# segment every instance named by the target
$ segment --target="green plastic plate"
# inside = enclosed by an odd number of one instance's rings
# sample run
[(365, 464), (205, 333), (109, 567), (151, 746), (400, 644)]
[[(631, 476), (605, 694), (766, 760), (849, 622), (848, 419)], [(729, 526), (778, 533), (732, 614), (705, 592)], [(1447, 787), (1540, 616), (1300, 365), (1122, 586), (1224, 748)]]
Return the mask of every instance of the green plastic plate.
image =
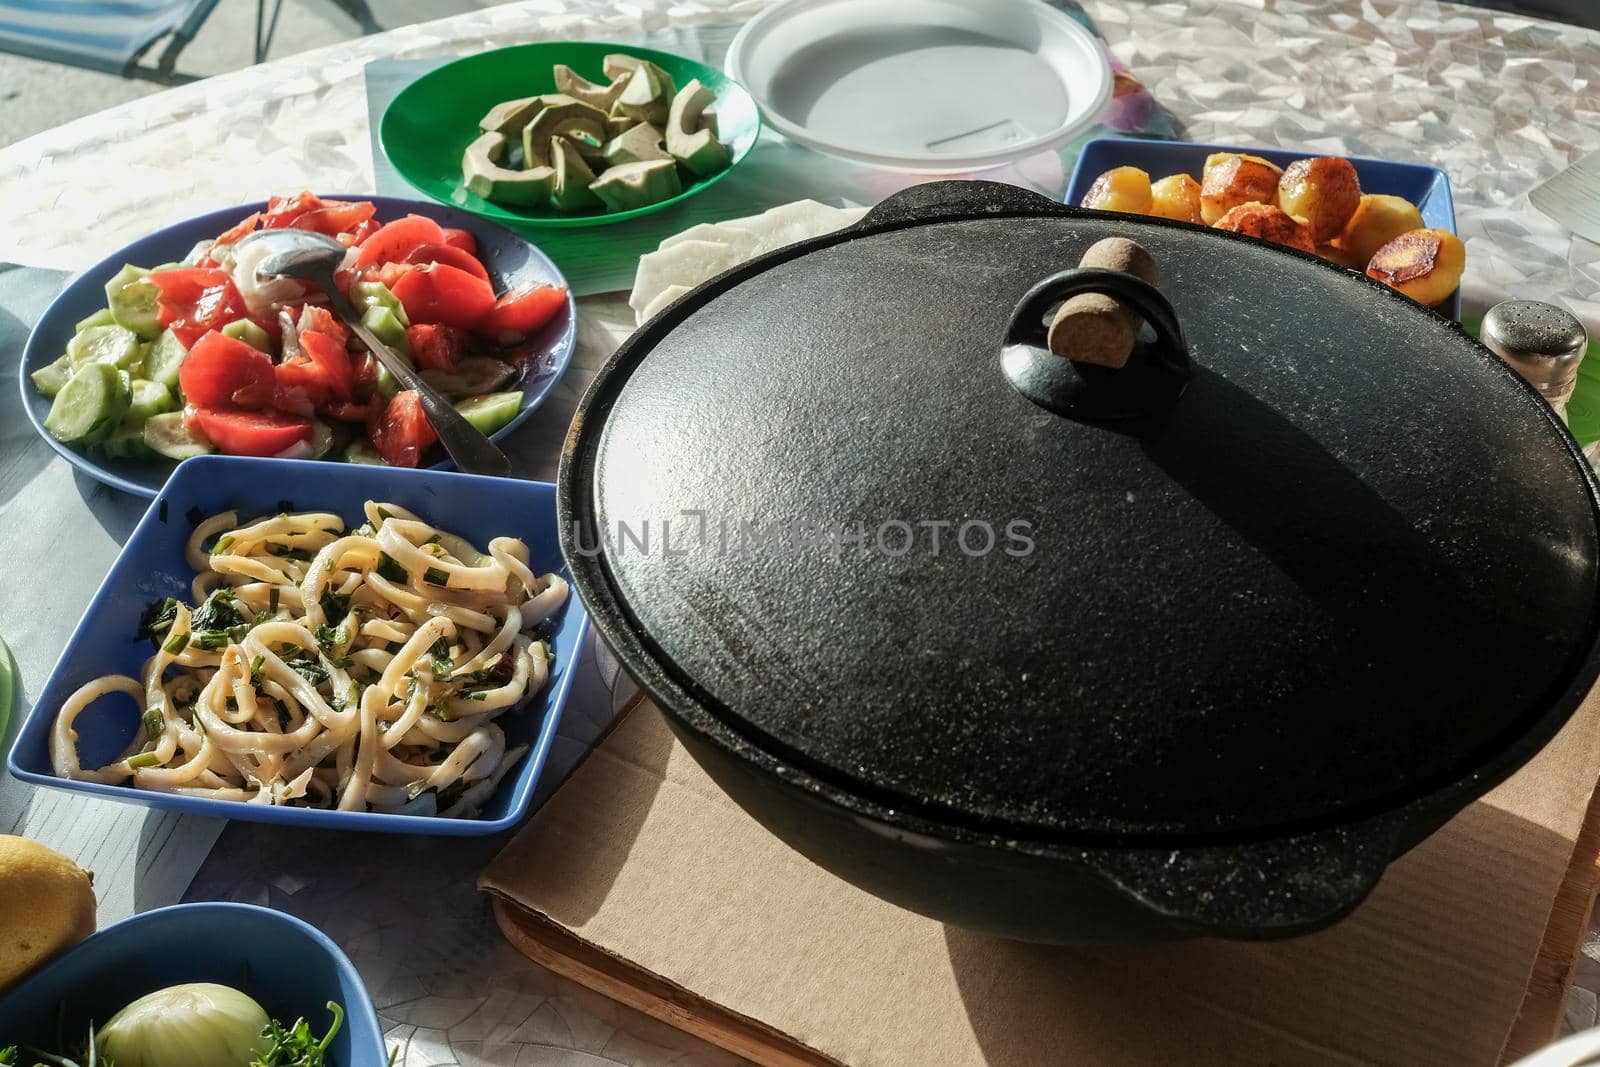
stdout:
[(3, 640), (0, 640), (0, 739), (5, 739), (16, 696), (16, 670), (14, 658)]
[[(742, 161), (756, 143), (761, 127), (760, 113), (747, 90), (721, 72), (698, 62), (650, 49), (599, 42), (542, 42), (494, 50), (458, 60), (418, 77), (395, 97), (380, 120), (380, 144), (398, 173), (413, 186), (431, 198), (499, 223), (524, 226), (577, 227), (619, 222), (672, 206), (720, 180)], [(522, 208), (495, 204), (465, 190), (460, 162), (467, 145), (480, 134), (478, 122), (491, 107), (507, 100), (556, 91), (552, 66), (564, 63), (589, 80), (604, 83), (603, 56), (622, 52), (651, 61), (669, 73), (679, 87), (696, 78), (714, 92), (718, 134), (730, 151), (730, 167), (686, 186), (679, 196), (634, 210), (564, 212), (552, 206)]]
[[(1589, 341), (1584, 360), (1580, 366), (1574, 391), (1567, 404), (1566, 417), (1569, 431), (1581, 447), (1600, 439), (1600, 337)], [(1475, 338), (1481, 335), (1481, 316), (1462, 316), (1462, 326)]]

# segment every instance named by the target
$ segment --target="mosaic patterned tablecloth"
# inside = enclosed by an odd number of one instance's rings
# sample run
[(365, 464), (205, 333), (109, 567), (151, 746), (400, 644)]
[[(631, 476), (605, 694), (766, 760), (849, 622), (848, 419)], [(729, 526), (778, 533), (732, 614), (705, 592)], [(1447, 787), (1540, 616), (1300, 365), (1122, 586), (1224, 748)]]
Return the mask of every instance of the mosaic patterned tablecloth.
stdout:
[[(1258, 144), (1426, 161), (1449, 172), (1470, 257), (1463, 295), (1468, 313), (1511, 295), (1561, 300), (1600, 333), (1600, 247), (1571, 237), (1527, 206), (1527, 190), (1600, 142), (1600, 35), (1432, 0), (1198, 0), (1184, 3), (1083, 0), (1118, 57), (1140, 76), (1192, 140)], [(127, 104), (0, 151), (0, 260), (79, 269), (160, 224), (259, 195), (263, 187), (361, 191), (373, 188), (362, 70), (374, 58), (456, 54), (540, 38), (597, 38), (749, 18), (766, 0), (535, 0), (389, 33), (275, 62)], [(189, 896), (266, 902), (309, 919), (338, 939), (360, 967), (405, 1066), (734, 1064), (734, 1058), (557, 978), (518, 956), (500, 940), (472, 878), (501, 843), (274, 833), (268, 828), (232, 824), (195, 881)], [(554, 763), (574, 760), (628, 692), (613, 662), (592, 656)], [(569, 406), (630, 323), (619, 300), (586, 300), (579, 356), (555, 403)], [(1600, 983), (1600, 943), (1592, 934), (1568, 1007), (1569, 1025), (1593, 1026)], [(546, 457), (544, 475), (552, 476), (560, 427), (519, 440), (518, 452)]]

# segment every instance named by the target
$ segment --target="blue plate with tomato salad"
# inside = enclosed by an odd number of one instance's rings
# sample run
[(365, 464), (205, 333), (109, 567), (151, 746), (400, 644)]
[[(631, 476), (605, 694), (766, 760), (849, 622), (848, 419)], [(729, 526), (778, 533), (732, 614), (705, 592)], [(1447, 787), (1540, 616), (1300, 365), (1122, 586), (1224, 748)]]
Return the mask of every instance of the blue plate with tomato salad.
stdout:
[[(20, 384), (24, 409), (38, 434), (71, 464), (101, 483), (147, 498), (155, 498), (178, 462), (161, 458), (131, 460), (112, 458), (57, 441), (42, 425), (53, 401), (36, 390), (29, 375), (56, 360), (74, 335), (78, 323), (106, 307), (105, 284), (126, 264), (150, 267), (183, 260), (198, 242), (216, 238), (254, 213), (268, 211), (269, 204), (259, 202), (207, 213), (168, 227), (125, 246), (75, 278), (49, 306), (29, 336), (21, 359)], [(528, 240), (466, 212), (435, 203), (382, 196), (328, 194), (327, 200), (369, 202), (377, 207), (375, 219), (384, 224), (411, 215), (424, 216), (444, 228), (466, 231), (476, 245), (476, 256), (486, 270), (496, 295), (542, 286), (566, 287), (566, 280), (556, 266)], [(524, 398), (514, 419), (490, 436), (496, 441), (515, 432), (549, 394), (569, 365), (576, 341), (576, 307), (568, 291), (555, 315), (515, 346), (517, 377), (499, 389), (520, 391)], [(419, 465), (448, 468), (452, 465), (435, 444)]]

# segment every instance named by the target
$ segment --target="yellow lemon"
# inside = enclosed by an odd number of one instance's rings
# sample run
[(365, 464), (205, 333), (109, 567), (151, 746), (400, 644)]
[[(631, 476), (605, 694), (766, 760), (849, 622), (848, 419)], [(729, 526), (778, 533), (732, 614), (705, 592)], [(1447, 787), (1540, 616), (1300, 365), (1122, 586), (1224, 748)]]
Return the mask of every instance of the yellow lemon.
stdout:
[(25, 975), (96, 931), (96, 905), (90, 874), (65, 857), (32, 839), (0, 834), (0, 900), (7, 903), (0, 911), (0, 993), (19, 982)]

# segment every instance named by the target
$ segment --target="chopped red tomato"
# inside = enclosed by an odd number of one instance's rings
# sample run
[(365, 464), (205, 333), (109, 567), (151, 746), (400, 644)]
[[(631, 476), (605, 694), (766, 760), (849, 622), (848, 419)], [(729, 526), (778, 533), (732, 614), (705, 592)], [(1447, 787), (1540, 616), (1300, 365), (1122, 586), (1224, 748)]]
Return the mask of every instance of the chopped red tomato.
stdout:
[(223, 233), (215, 240), (215, 246), (226, 246), (234, 243), (246, 236), (254, 230), (257, 223), (263, 216), (258, 212), (251, 214)]
[(477, 259), (478, 253), (477, 241), (473, 234), (466, 230), (448, 227), (443, 229), (444, 244), (463, 250)]
[(335, 236), (354, 229), (373, 219), (377, 209), (375, 203), (365, 202), (323, 201), (319, 207), (298, 216), (290, 225), (294, 228)]
[(260, 408), (272, 403), (275, 384), (273, 364), (267, 356), (244, 342), (213, 331), (205, 334), (193, 345), (180, 365), (179, 374), (180, 386), (188, 402), (198, 407), (213, 408), (232, 406), (244, 408)]
[(301, 216), (322, 207), (324, 203), (316, 196), (306, 190), (291, 197), (273, 196), (269, 198), (267, 211), (263, 214), (262, 229), (288, 228)]
[(567, 303), (567, 290), (565, 286), (553, 286), (541, 284), (518, 291), (508, 292), (500, 297), (477, 325), (478, 332), (497, 336), (506, 335), (525, 335), (536, 331), (554, 318)]
[(365, 271), (366, 280), (379, 282), (389, 289), (392, 293), (396, 282), (402, 277), (415, 269), (415, 265), (398, 262), (392, 262), (370, 268)]
[(198, 407), (190, 418), (221, 451), (235, 455), (272, 456), (291, 448), (298, 442), (309, 438), (313, 432), (310, 418), (274, 411), (249, 411)]
[(218, 269), (189, 268), (158, 272), (147, 276), (147, 280), (158, 289), (159, 325), (172, 328), (175, 335), (187, 346), (191, 346), (207, 332), (248, 316), (248, 309), (227, 272)]
[(341, 346), (348, 345), (350, 333), (343, 323), (339, 320), (326, 308), (319, 305), (307, 304), (303, 308), (298, 319), (297, 326), (300, 331), (312, 331), (326, 335), (338, 341)]
[(317, 374), (333, 397), (342, 400), (350, 400), (353, 394), (354, 373), (344, 344), (333, 337), (316, 331), (302, 331), (299, 338), (302, 350), (315, 367)]
[(326, 404), (322, 409), (323, 413), (332, 418), (339, 420), (365, 424), (374, 418), (384, 410), (384, 403), (382, 397), (376, 397), (361, 403), (350, 401), (337, 401)]
[(420, 245), (429, 243), (442, 244), (444, 237), (441, 227), (434, 220), (418, 215), (409, 215), (384, 225), (363, 242), (356, 263), (357, 268), (403, 260), (410, 251)]
[(406, 329), (406, 338), (414, 360), (419, 367), (447, 371), (456, 367), (462, 356), (466, 341), (464, 332), (449, 326), (420, 323)]
[(419, 397), (414, 391), (407, 390), (397, 393), (389, 402), (383, 412), (369, 423), (369, 434), (377, 451), (391, 466), (416, 467), (423, 453), (437, 440), (437, 436), (423, 411)]
[(376, 359), (370, 352), (362, 351), (352, 356), (353, 375), (358, 393), (363, 394), (369, 393), (376, 382), (378, 365)]
[(374, 219), (370, 218), (361, 223), (350, 232), (349, 246), (358, 245), (362, 243), (382, 226)]
[(430, 243), (418, 246), (405, 256), (405, 263), (419, 265), (430, 263), (440, 263), (459, 268), (486, 281), (490, 280), (487, 270), (473, 255), (461, 249), (445, 244)]
[(448, 325), (472, 329), (495, 305), (493, 290), (487, 281), (460, 269), (442, 264), (431, 264), (414, 267), (388, 287), (404, 307), (410, 322)]

